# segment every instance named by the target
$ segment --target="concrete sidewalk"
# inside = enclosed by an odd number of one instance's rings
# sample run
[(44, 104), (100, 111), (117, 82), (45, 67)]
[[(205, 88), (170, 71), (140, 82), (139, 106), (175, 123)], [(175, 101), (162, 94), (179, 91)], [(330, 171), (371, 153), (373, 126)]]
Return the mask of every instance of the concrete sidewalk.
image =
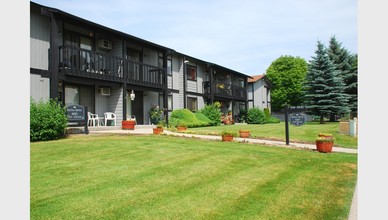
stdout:
[[(241, 142), (253, 143), (258, 144), (262, 144), (270, 146), (274, 146), (290, 148), (310, 149), (312, 150), (316, 149), (316, 145), (314, 144), (289, 143), (287, 146), (285, 142), (268, 140), (260, 139), (246, 138), (242, 138), (236, 137), (235, 136), (234, 141)], [(193, 137), (202, 139), (213, 140), (222, 140), (221, 136), (207, 135), (202, 135), (190, 134), (173, 132), (166, 130), (162, 131), (168, 135), (186, 137)], [(354, 153), (358, 153), (357, 149), (344, 148), (338, 147), (333, 147), (332, 153), (333, 152)]]
[[(258, 144), (262, 144), (270, 146), (275, 146), (289, 148), (309, 149), (313, 150), (317, 149), (315, 144), (289, 143), (289, 146), (283, 141), (276, 141), (261, 139), (247, 138), (243, 138), (235, 137), (233, 141), (240, 142), (244, 142)], [(154, 134), (152, 129), (156, 126), (136, 126), (134, 130), (123, 130), (118, 126), (114, 127), (109, 127), (109, 129), (103, 128), (105, 129), (89, 129), (89, 134)], [(164, 130), (163, 133), (167, 135), (185, 137), (193, 137), (208, 140), (221, 140), (221, 136), (209, 135), (205, 135), (191, 134), (175, 132)], [(357, 149), (344, 148), (338, 147), (333, 147), (332, 152), (353, 153), (358, 153)]]

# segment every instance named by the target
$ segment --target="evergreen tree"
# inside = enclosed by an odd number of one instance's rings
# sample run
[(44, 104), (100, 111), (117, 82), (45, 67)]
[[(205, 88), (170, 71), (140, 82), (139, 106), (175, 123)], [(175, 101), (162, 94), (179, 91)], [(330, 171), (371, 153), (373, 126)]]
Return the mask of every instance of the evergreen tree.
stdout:
[[(339, 74), (345, 84), (344, 89), (345, 94), (347, 94), (349, 100), (348, 104), (350, 108), (354, 115), (357, 115), (357, 65), (354, 66), (354, 55), (351, 55), (349, 51), (342, 47), (341, 43), (337, 41), (336, 37), (332, 36), (329, 42), (329, 46), (328, 53), (330, 60), (334, 63), (335, 69), (339, 71)], [(329, 120), (333, 121), (334, 119), (332, 114)]]
[(313, 56), (311, 61), (309, 61), (306, 79), (306, 92), (305, 94), (306, 106), (309, 113), (320, 116), (320, 123), (324, 124), (324, 117), (329, 116), (332, 114), (340, 115), (348, 112), (349, 110), (347, 105), (348, 97), (344, 92), (344, 86), (343, 79), (339, 75), (339, 71), (335, 69), (334, 65), (327, 54), (327, 50), (322, 43), (318, 40), (317, 49), (315, 52), (316, 56)]
[(348, 73), (344, 79), (345, 85), (346, 83), (345, 92), (350, 96), (349, 99), (349, 105), (351, 112), (351, 117), (357, 117), (358, 113), (358, 57), (356, 53), (355, 55), (351, 56), (351, 62), (352, 70)]

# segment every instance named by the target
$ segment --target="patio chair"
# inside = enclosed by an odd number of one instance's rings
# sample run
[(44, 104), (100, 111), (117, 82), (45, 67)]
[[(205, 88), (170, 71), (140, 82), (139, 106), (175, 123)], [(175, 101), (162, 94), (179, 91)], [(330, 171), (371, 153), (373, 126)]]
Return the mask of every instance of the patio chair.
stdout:
[(88, 126), (94, 126), (92, 127), (96, 126), (97, 123), (98, 125), (98, 115), (94, 114), (90, 112), (88, 112)]
[(107, 126), (107, 122), (109, 121), (113, 121), (114, 122), (114, 126), (117, 126), (116, 121), (116, 115), (112, 112), (105, 112), (104, 114), (105, 122), (105, 126)]
[(134, 120), (135, 122), (135, 124), (137, 124), (136, 117), (135, 115), (130, 115), (129, 120)]

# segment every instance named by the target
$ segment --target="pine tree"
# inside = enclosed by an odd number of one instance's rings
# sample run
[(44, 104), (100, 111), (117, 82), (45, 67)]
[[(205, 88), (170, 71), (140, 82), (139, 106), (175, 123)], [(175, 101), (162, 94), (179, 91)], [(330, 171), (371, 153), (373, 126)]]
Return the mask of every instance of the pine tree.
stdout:
[[(356, 58), (338, 42), (335, 36), (332, 36), (329, 42), (329, 46), (328, 53), (330, 59), (333, 63), (335, 67), (345, 84), (344, 88), (344, 92), (348, 95), (348, 104), (351, 111), (353, 115), (357, 115), (357, 63), (354, 67), (355, 60)], [(331, 122), (333, 119), (331, 116)]]
[(349, 105), (351, 112), (351, 117), (357, 117), (358, 113), (358, 57), (356, 53), (355, 55), (351, 56), (351, 62), (352, 70), (348, 73), (344, 79), (345, 85), (346, 83), (345, 92), (350, 96), (349, 99)]
[(317, 49), (315, 52), (316, 56), (313, 56), (311, 61), (309, 61), (308, 70), (306, 78), (306, 94), (305, 92), (306, 106), (309, 113), (320, 116), (320, 123), (324, 123), (324, 117), (334, 114), (338, 115), (346, 113), (350, 110), (347, 105), (348, 97), (344, 92), (344, 86), (343, 79), (339, 75), (339, 71), (335, 69), (334, 65), (327, 54), (327, 50), (322, 43), (318, 40)]

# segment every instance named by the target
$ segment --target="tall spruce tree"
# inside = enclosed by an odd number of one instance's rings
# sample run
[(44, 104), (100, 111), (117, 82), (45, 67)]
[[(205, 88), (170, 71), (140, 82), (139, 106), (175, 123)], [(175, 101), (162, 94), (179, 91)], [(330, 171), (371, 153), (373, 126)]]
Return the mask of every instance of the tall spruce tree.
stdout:
[(319, 40), (317, 44), (317, 49), (315, 52), (316, 56), (313, 56), (308, 65), (308, 70), (306, 78), (306, 92), (305, 94), (306, 106), (309, 113), (320, 116), (320, 123), (324, 124), (324, 118), (332, 114), (339, 115), (347, 113), (349, 109), (347, 105), (348, 97), (344, 92), (344, 86), (343, 79), (339, 75), (339, 71), (336, 70), (334, 65), (327, 54), (327, 50)]
[(357, 117), (358, 115), (358, 58), (357, 54), (351, 56), (351, 62), (352, 70), (344, 79), (345, 85), (346, 83), (345, 92), (350, 96), (349, 99), (349, 105), (351, 112), (351, 117)]
[[(357, 115), (357, 66), (358, 65), (354, 66), (354, 56), (349, 51), (344, 48), (340, 42), (338, 42), (335, 36), (332, 36), (329, 42), (328, 54), (330, 59), (333, 63), (335, 67), (335, 69), (339, 71), (339, 75), (342, 79), (345, 84), (344, 87), (344, 91), (348, 96), (348, 104), (353, 116), (354, 115)], [(329, 121), (334, 121), (334, 114), (332, 114)]]

